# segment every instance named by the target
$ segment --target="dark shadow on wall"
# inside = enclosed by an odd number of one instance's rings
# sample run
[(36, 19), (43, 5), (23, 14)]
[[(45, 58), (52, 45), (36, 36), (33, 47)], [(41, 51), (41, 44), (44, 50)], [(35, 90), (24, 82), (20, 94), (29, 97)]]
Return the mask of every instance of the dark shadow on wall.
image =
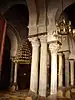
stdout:
[(4, 52), (3, 57), (2, 68), (1, 79), (0, 86), (0, 90), (7, 90), (9, 88), (10, 82), (10, 76), (11, 70), (11, 66), (10, 53), (11, 46), (10, 43), (8, 36), (6, 35), (4, 47)]

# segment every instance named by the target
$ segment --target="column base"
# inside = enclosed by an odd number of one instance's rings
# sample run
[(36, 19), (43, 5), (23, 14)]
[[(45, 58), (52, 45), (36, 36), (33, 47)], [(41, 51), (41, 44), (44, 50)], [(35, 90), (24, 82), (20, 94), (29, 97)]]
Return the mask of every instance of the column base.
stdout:
[(47, 100), (46, 97), (40, 96), (39, 97), (38, 95), (37, 100)]
[(71, 97), (71, 92), (70, 88), (66, 88), (65, 91), (65, 97), (70, 99)]
[(58, 89), (58, 93), (57, 94), (58, 98), (64, 98), (65, 96), (65, 87), (59, 87)]
[(49, 96), (48, 95), (47, 100), (57, 100), (57, 94), (54, 94)]
[(57, 94), (58, 98), (66, 98), (70, 99), (71, 97), (71, 92), (70, 88), (62, 87), (61, 87), (58, 89), (58, 93)]
[(75, 93), (75, 88), (73, 88), (72, 87), (71, 92)]
[(38, 95), (32, 91), (30, 89), (27, 96), (27, 98), (33, 98), (28, 100), (37, 100)]
[(32, 97), (26, 97), (25, 100), (32, 100)]
[(14, 91), (18, 90), (18, 86), (17, 83), (14, 83), (10, 85), (9, 90), (9, 91), (14, 92)]
[(58, 90), (57, 96), (59, 97), (57, 98), (64, 98), (64, 95), (62, 90)]
[(71, 86), (71, 92), (74, 93), (75, 93), (75, 86)]

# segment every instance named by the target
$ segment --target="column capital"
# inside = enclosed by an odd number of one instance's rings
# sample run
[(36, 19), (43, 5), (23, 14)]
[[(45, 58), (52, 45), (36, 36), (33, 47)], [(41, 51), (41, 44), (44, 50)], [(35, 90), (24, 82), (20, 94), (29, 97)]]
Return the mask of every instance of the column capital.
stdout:
[(31, 37), (33, 38), (28, 38), (32, 45), (32, 47), (39, 47), (40, 45), (40, 43), (38, 37)]
[(14, 61), (15, 56), (11, 56), (10, 58), (13, 63)]
[(69, 59), (69, 61), (75, 61), (74, 59)]
[(63, 52), (58, 52), (59, 57), (60, 56), (63, 56)]
[(42, 35), (40, 36), (39, 37), (41, 43), (46, 43), (47, 41), (47, 35)]
[(59, 50), (60, 46), (58, 43), (51, 43), (49, 44), (49, 48), (51, 52), (52, 53), (57, 52)]
[(69, 56), (70, 52), (68, 51), (64, 52), (63, 52), (65, 56), (66, 59), (69, 59)]

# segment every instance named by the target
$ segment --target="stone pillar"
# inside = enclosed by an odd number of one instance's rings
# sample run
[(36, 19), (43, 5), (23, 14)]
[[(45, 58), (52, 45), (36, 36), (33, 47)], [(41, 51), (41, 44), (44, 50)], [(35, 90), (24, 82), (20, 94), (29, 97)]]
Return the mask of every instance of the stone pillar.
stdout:
[(71, 75), (70, 73), (71, 77), (71, 86), (74, 86), (74, 60), (72, 59), (70, 59), (70, 69)]
[(61, 52), (58, 53), (59, 57), (59, 62), (58, 75), (58, 97), (63, 98), (64, 95), (63, 90), (63, 53)]
[(32, 47), (32, 58), (31, 69), (31, 73), (30, 86), (30, 91), (35, 92), (33, 93), (37, 93), (38, 85), (38, 71), (39, 57), (39, 45), (40, 47), (39, 41), (37, 37), (32, 37), (34, 38), (29, 38), (29, 41), (31, 41)]
[(14, 83), (17, 83), (17, 69), (18, 65), (17, 67), (18, 63), (16, 61), (15, 63), (14, 74)]
[(58, 77), (58, 87), (63, 87), (63, 56), (62, 58), (63, 54), (62, 52), (57, 53), (59, 54), (59, 64)]
[[(55, 96), (57, 93), (57, 53), (59, 48), (59, 44), (56, 44), (58, 43), (54, 41), (54, 42), (49, 44), (49, 48), (51, 52), (51, 88), (50, 86), (51, 90), (50, 88), (50, 94)], [(54, 100), (55, 100), (55, 99), (54, 98)]]
[(13, 79), (13, 73), (14, 63), (12, 59), (11, 60), (11, 70), (10, 81), (11, 86), (12, 85)]
[(69, 85), (70, 81), (70, 77), (69, 66), (69, 51), (64, 51), (66, 52), (63, 52), (65, 56), (65, 90), (66, 88), (65, 93), (65, 97), (67, 98), (71, 98), (70, 91), (70, 83)]
[(12, 85), (11, 90), (12, 91), (18, 90), (17, 79), (17, 70), (18, 64), (19, 63), (15, 62), (14, 71), (14, 77)]
[(69, 80), (70, 82), (69, 78), (70, 80), (69, 69), (69, 51), (65, 51), (67, 52), (64, 52), (65, 58), (65, 86), (68, 87), (69, 87)]
[(41, 36), (40, 38), (41, 46), (41, 50), (40, 63), (40, 73), (39, 86), (39, 95), (42, 96), (46, 97), (47, 83), (47, 36), (45, 35), (46, 36)]
[(12, 91), (13, 91), (13, 87), (12, 89), (13, 83), (13, 71), (14, 65), (13, 58), (11, 58), (11, 68), (10, 79), (10, 83), (9, 90)]

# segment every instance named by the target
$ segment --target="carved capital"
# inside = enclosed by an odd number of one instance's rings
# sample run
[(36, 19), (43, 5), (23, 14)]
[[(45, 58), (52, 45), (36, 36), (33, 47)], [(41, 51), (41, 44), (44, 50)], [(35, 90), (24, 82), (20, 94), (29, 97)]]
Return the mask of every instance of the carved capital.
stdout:
[(40, 41), (39, 43), (38, 37), (31, 37), (33, 38), (28, 38), (32, 45), (32, 47), (39, 47), (40, 45)]
[(41, 43), (46, 43), (47, 41), (47, 35), (42, 35), (40, 36), (39, 37)]
[(66, 52), (63, 52), (65, 56), (65, 59), (68, 60), (69, 60), (69, 56), (70, 52), (68, 51), (64, 51)]
[(63, 56), (63, 52), (58, 52), (59, 57), (60, 56)]
[(61, 46), (57, 43), (51, 43), (50, 45), (49, 43), (49, 48), (51, 52), (51, 53), (58, 52), (58, 51), (60, 47)]

